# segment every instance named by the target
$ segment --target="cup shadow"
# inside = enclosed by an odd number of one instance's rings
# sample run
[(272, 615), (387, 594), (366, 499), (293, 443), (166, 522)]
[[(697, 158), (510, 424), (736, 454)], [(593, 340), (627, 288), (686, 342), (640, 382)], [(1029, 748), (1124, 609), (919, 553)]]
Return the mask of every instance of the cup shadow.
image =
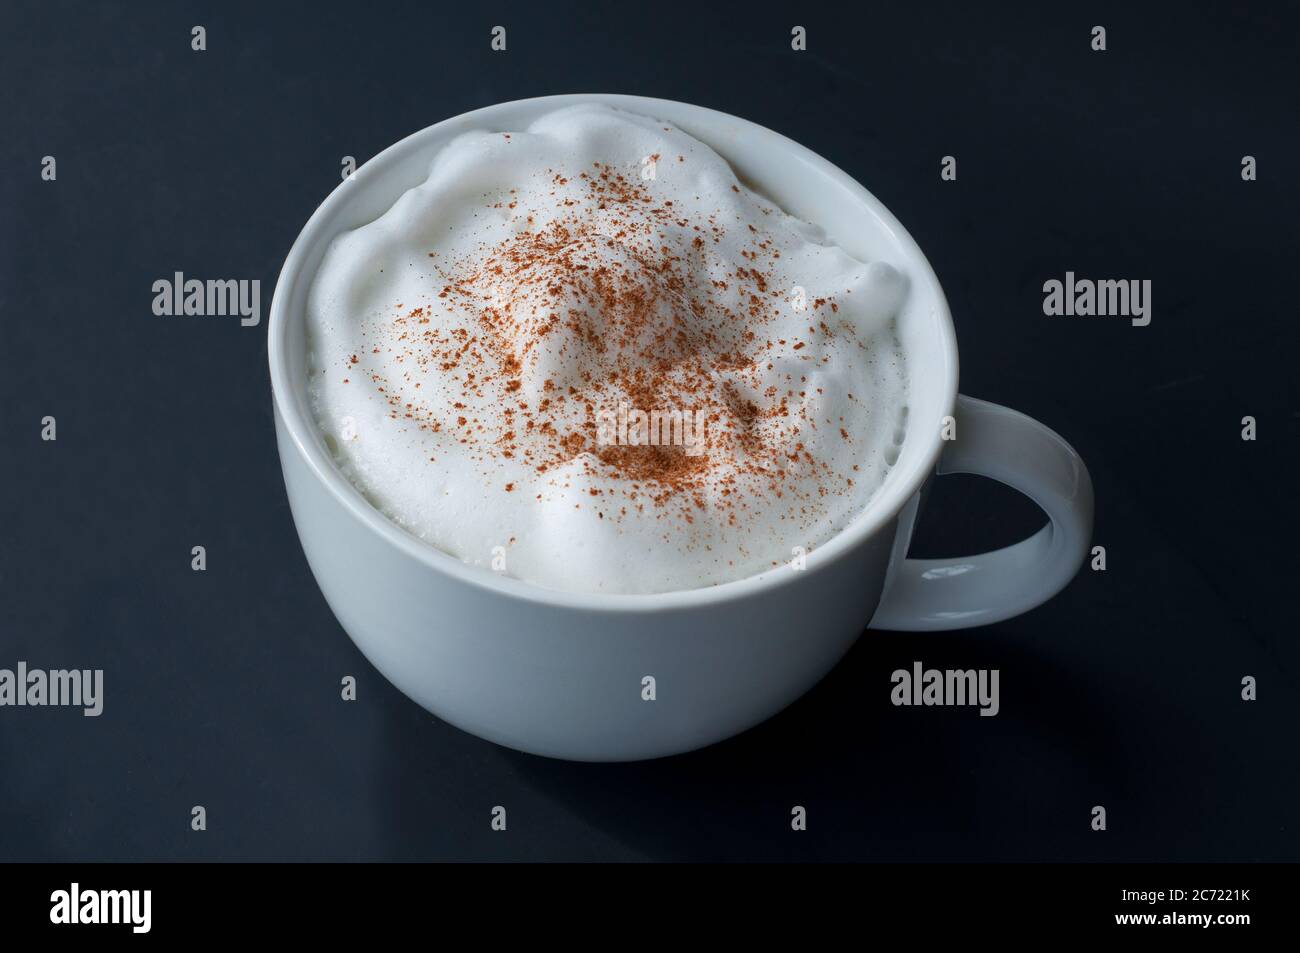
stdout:
[[(867, 632), (834, 670), (808, 694), (772, 719), (735, 738), (685, 755), (645, 762), (597, 764), (558, 761), (504, 749), (433, 722), (466, 760), (477, 760), (481, 775), (509, 774), (484, 786), (508, 785), (514, 799), (535, 814), (558, 813), (600, 838), (574, 838), (572, 830), (535, 835), (522, 854), (492, 844), (491, 855), (501, 859), (608, 860), (612, 841), (620, 858), (666, 861), (953, 860), (1109, 859), (1116, 856), (1086, 836), (1090, 793), (1104, 777), (1107, 791), (1125, 790), (1127, 770), (1113, 717), (1048, 658), (994, 627), (973, 632), (934, 634)], [(422, 792), (447, 783), (447, 773), (431, 765), (421, 769), (398, 753), (429, 748), (429, 718), (415, 724), (404, 718), (381, 769), (388, 796), (386, 857), (428, 857), (412, 836), (436, 809)], [(929, 667), (998, 668), (1004, 692), (998, 717), (980, 717), (976, 708), (896, 707), (890, 702), (891, 672), (916, 660)], [(791, 822), (795, 805), (807, 810), (807, 829), (795, 836)], [(491, 843), (457, 837), (453, 852)]]

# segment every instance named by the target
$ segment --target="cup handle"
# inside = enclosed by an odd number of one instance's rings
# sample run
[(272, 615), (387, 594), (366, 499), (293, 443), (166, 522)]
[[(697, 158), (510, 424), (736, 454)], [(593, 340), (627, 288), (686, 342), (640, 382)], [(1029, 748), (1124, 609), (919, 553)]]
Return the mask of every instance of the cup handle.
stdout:
[(1061, 436), (1028, 416), (995, 404), (958, 394), (954, 411), (956, 439), (946, 442), (937, 466), (937, 474), (968, 473), (992, 478), (1019, 490), (1037, 503), (1049, 517), (1048, 525), (1031, 537), (1002, 549), (968, 557), (933, 560), (905, 559), (896, 564), (870, 628), (906, 631), (950, 630), (990, 624), (1024, 613), (1051, 598), (1074, 577), (1088, 553), (1093, 521), (1094, 501), (1091, 479), (1082, 459)]

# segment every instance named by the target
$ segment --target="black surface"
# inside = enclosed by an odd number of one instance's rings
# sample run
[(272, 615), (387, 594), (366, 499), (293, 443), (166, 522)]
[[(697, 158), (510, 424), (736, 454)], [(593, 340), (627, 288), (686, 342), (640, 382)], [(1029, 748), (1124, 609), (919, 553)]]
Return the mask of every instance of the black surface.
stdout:
[[(1297, 17), (1187, 4), (1146, 12), (1094, 3), (1061, 13), (962, 4), (922, 10), (916, 4), (721, 10), (654, 4), (445, 6), (5, 3), (0, 12), (0, 663), (105, 669), (106, 711), (0, 708), (0, 859), (710, 858), (1212, 860), (1300, 859), (1296, 730), (1300, 720), (1300, 652), (1294, 610), (1298, 408), (1295, 286)], [(509, 752), (441, 724), (398, 693), (355, 651), (314, 586), (291, 523), (272, 434), (264, 325), (275, 276), (299, 228), (338, 180), (342, 155), (364, 160), (410, 132), (469, 109), (514, 98), (577, 91), (627, 92), (695, 102), (753, 119), (813, 148), (859, 179), (891, 208), (926, 251), (950, 298), (962, 354), (962, 391), (1021, 409), (1065, 434), (1092, 468), (1107, 572), (1084, 571), (1060, 597), (1023, 617), (984, 629), (941, 635), (868, 634), (822, 685), (784, 714), (734, 741), (678, 759), (623, 766), (571, 765)], [(1039, 520), (1014, 494), (970, 478), (939, 480), (916, 543), (922, 556), (974, 551), (1021, 536)], [(1002, 713), (891, 707), (888, 674), (919, 659), (931, 666), (1000, 668)], [(174, 273), (263, 280), (263, 323), (153, 317), (151, 282)], [(1043, 317), (1041, 283), (1064, 274), (1153, 280), (1154, 321)], [(809, 831), (789, 831), (790, 805), (808, 806)], [(488, 30), (508, 26), (509, 52), (490, 53)], [(792, 24), (808, 26), (809, 52), (789, 50)], [(488, 811), (506, 804), (510, 831), (491, 832)], [(958, 182), (939, 181), (942, 155), (958, 157)], [(1108, 27), (1108, 51), (1089, 50), (1091, 25)], [(190, 51), (191, 25), (207, 26), (208, 52)], [(207, 546), (208, 572), (190, 571), (190, 547)], [(358, 677), (359, 701), (338, 699), (343, 675)], [(209, 830), (190, 831), (191, 805), (207, 807)], [(1259, 701), (1240, 700), (1241, 676), (1259, 679)], [(1089, 830), (1092, 805), (1107, 806), (1108, 831)], [(58, 417), (58, 442), (38, 439), (45, 414)], [(1258, 157), (1259, 181), (1240, 180), (1244, 154)], [(1259, 440), (1240, 440), (1242, 416), (1258, 418)], [(58, 181), (40, 181), (45, 154), (57, 156)]]

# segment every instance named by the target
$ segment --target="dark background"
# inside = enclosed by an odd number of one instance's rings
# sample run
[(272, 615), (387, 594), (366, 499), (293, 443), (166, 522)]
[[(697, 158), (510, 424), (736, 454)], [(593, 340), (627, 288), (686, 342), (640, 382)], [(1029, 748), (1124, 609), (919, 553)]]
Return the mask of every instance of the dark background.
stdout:
[[(1300, 653), (1296, 622), (1297, 306), (1297, 16), (1227, 4), (1147, 9), (1090, 2), (1071, 13), (985, 5), (673, 6), (655, 3), (516, 5), (4, 3), (0, 28), (0, 666), (104, 668), (105, 714), (85, 719), (77, 709), (0, 708), (0, 859), (605, 859), (1298, 860)], [(301, 226), (338, 180), (343, 155), (363, 161), (410, 132), (467, 110), (509, 99), (589, 90), (680, 99), (742, 115), (805, 143), (861, 180), (904, 222), (932, 261), (951, 302), (962, 354), (962, 391), (1026, 411), (1066, 435), (1092, 468), (1106, 572), (1085, 571), (1050, 604), (1001, 625), (946, 635), (869, 633), (820, 687), (777, 718), (737, 739), (692, 755), (636, 765), (568, 765), (504, 750), (441, 723), (399, 694), (353, 648), (314, 585), (290, 520), (273, 438), (264, 331), (276, 274)], [(937, 480), (913, 554), (939, 556), (990, 548), (1026, 535), (1042, 518), (1011, 491), (969, 477)], [(1002, 713), (892, 707), (888, 675), (912, 664), (1001, 669)], [(199, 278), (261, 278), (263, 321), (153, 317), (151, 282), (177, 271)], [(1153, 281), (1153, 322), (1043, 316), (1041, 283), (1064, 274)], [(808, 807), (809, 831), (790, 832), (791, 805)], [(508, 53), (488, 50), (494, 24), (508, 27)], [(808, 27), (809, 52), (790, 51), (793, 24)], [(507, 806), (509, 832), (492, 833), (488, 811)], [(340, 678), (357, 676), (359, 701), (340, 701)], [(191, 546), (207, 546), (208, 572), (191, 572)], [(1090, 51), (1092, 25), (1108, 28), (1108, 51)], [(58, 442), (39, 440), (45, 414), (58, 417)], [(209, 830), (190, 831), (193, 804), (207, 807)], [(1257, 156), (1259, 181), (1242, 182), (1240, 159)], [(58, 181), (40, 180), (41, 156), (57, 157)], [(940, 181), (939, 161), (957, 156), (958, 181)], [(208, 28), (208, 51), (190, 51), (194, 24)], [(1242, 416), (1258, 418), (1258, 441), (1240, 440)], [(1258, 678), (1258, 701), (1240, 700), (1242, 676)], [(1095, 804), (1108, 808), (1108, 831), (1089, 829)]]

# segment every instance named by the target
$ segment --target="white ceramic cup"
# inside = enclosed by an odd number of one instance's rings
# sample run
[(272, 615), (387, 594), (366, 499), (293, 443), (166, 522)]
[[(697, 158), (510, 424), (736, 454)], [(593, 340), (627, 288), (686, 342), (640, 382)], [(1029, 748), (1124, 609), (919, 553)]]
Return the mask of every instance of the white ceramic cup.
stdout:
[[(645, 759), (688, 751), (737, 734), (776, 713), (810, 689), (840, 659), (866, 627), (936, 631), (988, 624), (1025, 612), (1056, 594), (1078, 571), (1089, 545), (1093, 512), (1092, 484), (1082, 460), (1059, 435), (1020, 413), (957, 394), (957, 354), (952, 319), (936, 276), (914, 241), (881, 203), (836, 166), (775, 132), (721, 112), (675, 102), (622, 95), (565, 95), (499, 104), (435, 124), (384, 150), (333, 191), (315, 212), (293, 245), (278, 280), (269, 321), (269, 357), (278, 445), (291, 508), (309, 565), (332, 611), (366, 657), (407, 696), (449, 723), (502, 745), (551, 757), (593, 761)], [(650, 595), (585, 594), (550, 590), (465, 564), (406, 533), (376, 511), (336, 468), (316, 427), (306, 395), (305, 304), (321, 256), (335, 235), (376, 219), (405, 191), (424, 180), (432, 156), (464, 130), (520, 130), (546, 111), (591, 100), (667, 120), (716, 149), (745, 180), (793, 215), (821, 226), (833, 241), (862, 260), (884, 259), (911, 276), (911, 291), (898, 321), (910, 382), (908, 425), (896, 464), (868, 507), (838, 535), (806, 555), (802, 570), (787, 566), (709, 588)], [(1027, 540), (1000, 550), (958, 559), (906, 559), (922, 483), (934, 473), (976, 473), (1006, 483), (1037, 501), (1050, 523)], [(943, 421), (955, 419), (955, 440), (942, 439)], [(643, 697), (646, 678), (654, 678), (654, 701)]]

